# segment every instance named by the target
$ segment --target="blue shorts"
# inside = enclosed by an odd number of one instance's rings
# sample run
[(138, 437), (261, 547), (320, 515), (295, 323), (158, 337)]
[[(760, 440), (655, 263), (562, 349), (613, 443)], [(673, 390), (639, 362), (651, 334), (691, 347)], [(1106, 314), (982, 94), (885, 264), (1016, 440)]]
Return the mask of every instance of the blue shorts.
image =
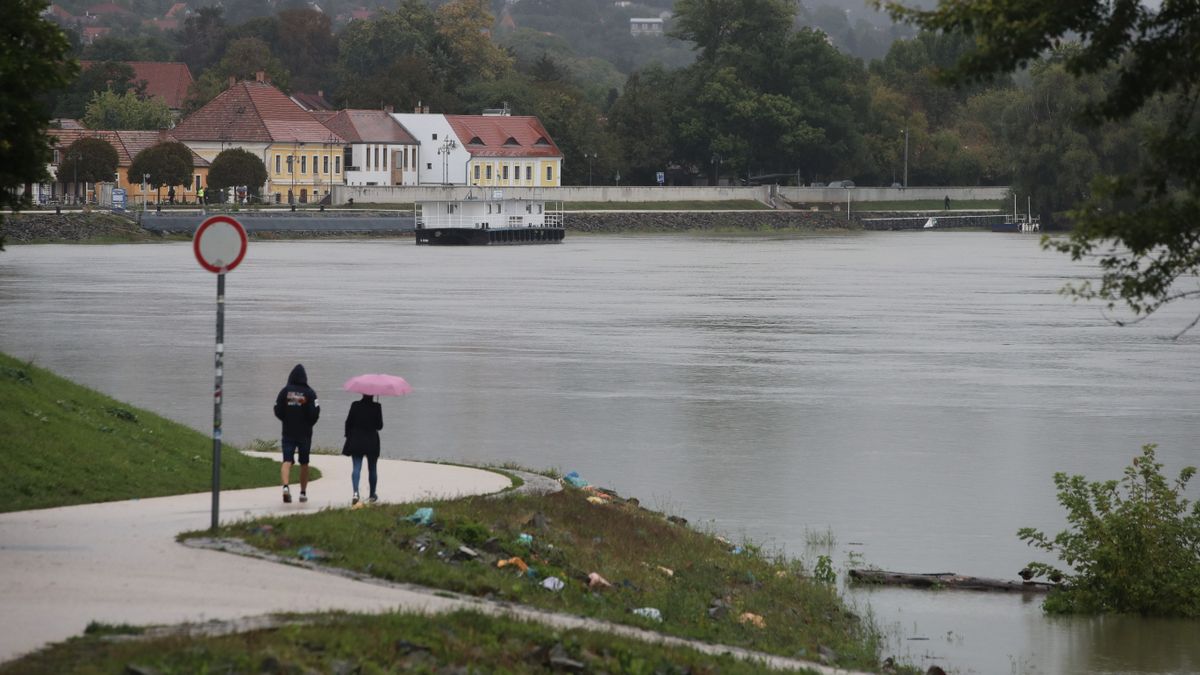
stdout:
[(311, 445), (311, 440), (307, 441), (296, 441), (286, 438), (281, 438), (281, 445), (283, 456), (283, 462), (288, 463), (293, 463), (296, 451), (298, 451), (300, 465), (308, 465)]

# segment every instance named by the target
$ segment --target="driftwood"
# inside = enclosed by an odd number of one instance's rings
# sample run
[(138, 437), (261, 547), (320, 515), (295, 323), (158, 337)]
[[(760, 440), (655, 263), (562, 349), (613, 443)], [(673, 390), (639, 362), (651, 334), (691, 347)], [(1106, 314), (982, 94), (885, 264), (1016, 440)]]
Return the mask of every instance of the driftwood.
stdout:
[(902, 573), (868, 569), (850, 569), (849, 574), (851, 580), (861, 583), (872, 584), (907, 586), (922, 588), (938, 588), (986, 591), (995, 591), (1029, 593), (1046, 593), (1057, 587), (1057, 584), (1028, 581), (1012, 581), (966, 576), (953, 573), (928, 573), (924, 574)]

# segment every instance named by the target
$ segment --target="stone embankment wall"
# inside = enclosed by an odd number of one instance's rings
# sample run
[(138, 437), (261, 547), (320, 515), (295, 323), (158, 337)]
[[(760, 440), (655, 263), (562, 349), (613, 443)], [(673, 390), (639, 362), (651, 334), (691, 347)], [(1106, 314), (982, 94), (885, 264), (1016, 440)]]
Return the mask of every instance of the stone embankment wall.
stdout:
[(66, 212), (61, 214), (4, 214), (2, 231), (8, 243), (20, 243), (36, 241), (83, 241), (106, 237), (141, 237), (149, 235), (132, 220), (107, 213)]
[(565, 226), (568, 231), (607, 233), (618, 232), (671, 232), (694, 231), (764, 231), (793, 229), (816, 230), (834, 230), (861, 229), (862, 225), (857, 219), (847, 220), (844, 213), (829, 211), (763, 211), (682, 212), (569, 212), (564, 215)]
[(1004, 224), (1005, 216), (1001, 214), (982, 213), (950, 213), (937, 211), (917, 214), (911, 212), (891, 214), (872, 213), (861, 220), (864, 230), (884, 231), (899, 230), (922, 230), (930, 216), (936, 219), (935, 228), (940, 229), (990, 229), (993, 225)]

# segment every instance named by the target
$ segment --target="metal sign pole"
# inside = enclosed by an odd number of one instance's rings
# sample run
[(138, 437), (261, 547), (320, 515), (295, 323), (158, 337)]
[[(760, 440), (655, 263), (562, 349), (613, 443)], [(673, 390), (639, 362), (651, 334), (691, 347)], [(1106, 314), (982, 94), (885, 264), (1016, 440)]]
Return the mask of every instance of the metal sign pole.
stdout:
[(223, 392), (223, 373), (225, 286), (225, 271), (220, 271), (217, 276), (217, 308), (215, 358), (214, 410), (213, 423), (212, 504), (211, 528), (214, 532), (218, 528), (219, 505), (222, 422), (221, 415)]

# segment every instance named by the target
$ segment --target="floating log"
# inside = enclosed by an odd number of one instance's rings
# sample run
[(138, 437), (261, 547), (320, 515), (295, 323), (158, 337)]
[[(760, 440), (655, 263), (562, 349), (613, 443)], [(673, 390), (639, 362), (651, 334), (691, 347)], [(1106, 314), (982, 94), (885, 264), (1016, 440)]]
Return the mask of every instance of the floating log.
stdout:
[(953, 573), (903, 573), (869, 569), (851, 569), (849, 573), (850, 579), (856, 582), (869, 584), (893, 585), (937, 589), (941, 588), (984, 591), (993, 591), (1031, 593), (1047, 593), (1057, 587), (1057, 584), (1028, 581), (1013, 581), (966, 576)]

